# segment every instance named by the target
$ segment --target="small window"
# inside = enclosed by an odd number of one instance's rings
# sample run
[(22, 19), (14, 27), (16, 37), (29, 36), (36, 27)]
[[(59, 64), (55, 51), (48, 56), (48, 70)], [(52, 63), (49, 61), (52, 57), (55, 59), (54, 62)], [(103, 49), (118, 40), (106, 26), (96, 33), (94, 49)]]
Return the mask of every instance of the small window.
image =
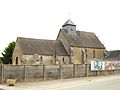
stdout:
[(43, 58), (42, 55), (40, 58), (40, 59), (42, 63)]
[(18, 65), (18, 57), (16, 57), (16, 65)]
[(62, 58), (64, 65), (65, 63), (64, 57), (63, 56), (63, 60)]
[(41, 55), (40, 59), (40, 63), (43, 63), (43, 57)]
[(93, 50), (93, 58), (95, 58), (95, 50)]
[(85, 49), (85, 51), (86, 59), (88, 57), (87, 53), (87, 49)]

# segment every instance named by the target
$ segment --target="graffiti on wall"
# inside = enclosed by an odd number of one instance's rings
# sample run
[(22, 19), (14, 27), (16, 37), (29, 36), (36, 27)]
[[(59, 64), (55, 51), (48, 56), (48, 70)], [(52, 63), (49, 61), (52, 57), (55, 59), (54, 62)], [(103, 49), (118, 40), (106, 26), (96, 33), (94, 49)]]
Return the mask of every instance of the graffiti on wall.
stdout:
[(105, 61), (105, 69), (108, 70), (115, 70), (120, 69), (120, 61)]
[(94, 71), (107, 70), (120, 70), (120, 61), (113, 61), (115, 60), (111, 61), (104, 61), (98, 60), (95, 60), (91, 61), (91, 70)]

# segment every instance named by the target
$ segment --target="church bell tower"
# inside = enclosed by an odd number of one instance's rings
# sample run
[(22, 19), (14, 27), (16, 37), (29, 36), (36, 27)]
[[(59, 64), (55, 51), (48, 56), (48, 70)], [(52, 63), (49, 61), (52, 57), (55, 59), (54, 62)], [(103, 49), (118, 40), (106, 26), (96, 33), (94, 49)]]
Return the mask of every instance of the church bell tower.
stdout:
[(67, 34), (72, 35), (76, 35), (76, 26), (69, 18), (64, 24), (63, 26), (62, 26), (65, 31), (66, 29)]

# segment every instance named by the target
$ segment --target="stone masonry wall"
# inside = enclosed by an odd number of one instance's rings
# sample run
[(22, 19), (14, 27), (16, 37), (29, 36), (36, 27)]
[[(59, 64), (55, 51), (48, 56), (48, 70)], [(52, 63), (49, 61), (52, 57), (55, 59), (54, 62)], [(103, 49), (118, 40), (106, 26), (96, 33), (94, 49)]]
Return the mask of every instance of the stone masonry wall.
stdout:
[[(83, 64), (84, 61), (84, 64), (90, 64), (91, 60), (93, 60), (94, 59), (93, 55), (93, 51), (95, 51), (95, 59), (101, 59), (105, 56), (103, 56), (104, 54), (104, 49), (100, 49), (88, 48), (81, 48), (75, 47), (71, 47), (72, 55), (72, 57), (74, 64)], [(84, 55), (81, 54), (84, 53)]]
[[(22, 61), (23, 61), (25, 62), (20, 64), (27, 65), (44, 65), (42, 64), (47, 65), (61, 64), (69, 64), (69, 57), (67, 56), (56, 56), (56, 58), (53, 56), (52, 56), (38, 55), (35, 59), (35, 56), (33, 55), (23, 55), (22, 57)], [(42, 56), (42, 60), (41, 58)]]

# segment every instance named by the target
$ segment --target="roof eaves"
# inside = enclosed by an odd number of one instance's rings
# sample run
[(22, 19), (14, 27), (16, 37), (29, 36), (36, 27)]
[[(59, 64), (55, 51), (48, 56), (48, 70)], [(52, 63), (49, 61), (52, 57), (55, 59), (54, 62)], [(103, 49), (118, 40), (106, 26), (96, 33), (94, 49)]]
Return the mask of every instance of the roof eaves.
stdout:
[(85, 48), (91, 48), (100, 49), (104, 49), (106, 48), (98, 47), (91, 47), (79, 46), (75, 45), (71, 45), (69, 46), (74, 47)]

